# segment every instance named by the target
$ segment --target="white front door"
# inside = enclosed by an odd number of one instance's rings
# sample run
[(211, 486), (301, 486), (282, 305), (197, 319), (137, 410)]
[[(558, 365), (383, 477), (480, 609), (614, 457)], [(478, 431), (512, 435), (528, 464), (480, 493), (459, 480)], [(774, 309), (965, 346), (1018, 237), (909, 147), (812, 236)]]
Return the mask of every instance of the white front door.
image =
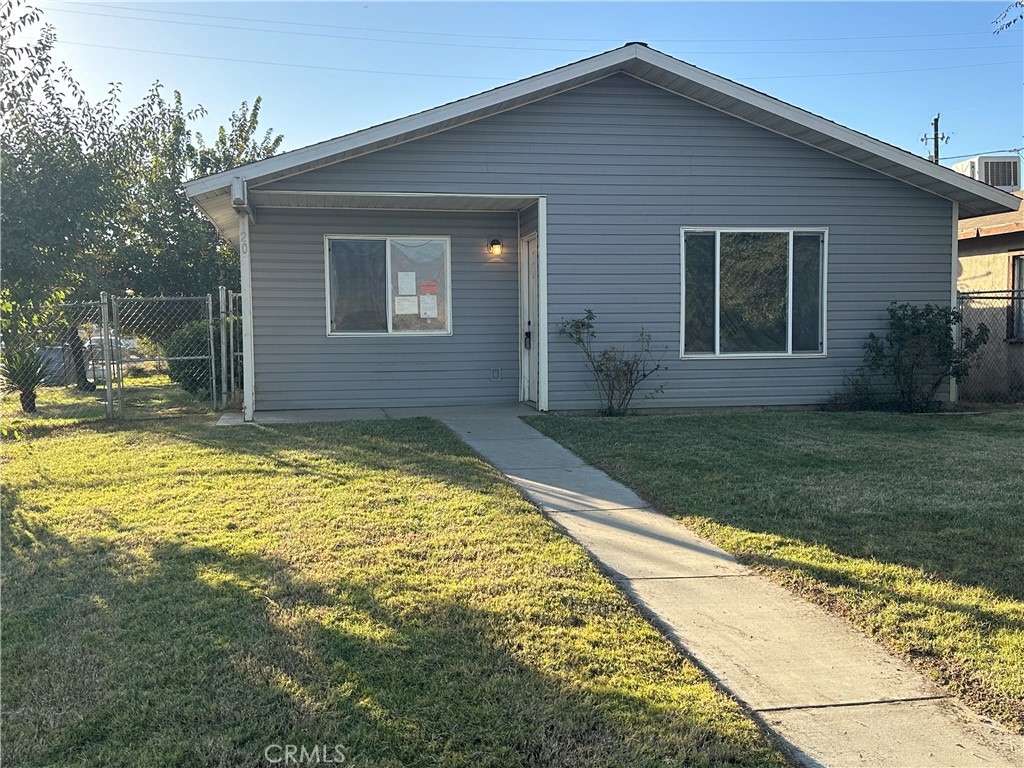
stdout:
[(535, 404), (538, 400), (539, 384), (539, 341), (538, 336), (541, 331), (539, 327), (539, 286), (538, 241), (536, 235), (531, 235), (521, 241), (521, 269), (520, 273), (521, 297), (521, 318), (520, 339), (522, 380), (521, 387), (521, 400)]

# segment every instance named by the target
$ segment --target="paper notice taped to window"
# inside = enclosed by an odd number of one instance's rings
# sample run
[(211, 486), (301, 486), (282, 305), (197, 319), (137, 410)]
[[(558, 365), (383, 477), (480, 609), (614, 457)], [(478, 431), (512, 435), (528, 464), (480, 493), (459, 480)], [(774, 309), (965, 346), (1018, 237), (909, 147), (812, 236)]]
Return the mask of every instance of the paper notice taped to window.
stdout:
[(399, 271), (398, 274), (398, 294), (405, 296), (413, 296), (417, 293), (416, 288), (416, 273)]
[(438, 317), (438, 306), (436, 294), (427, 294), (419, 296), (419, 313), (421, 319), (433, 319)]
[[(399, 296), (395, 297), (395, 306), (394, 313), (397, 315), (415, 315), (420, 313), (418, 298), (415, 296)], [(435, 317), (436, 315), (436, 306), (435, 308)]]

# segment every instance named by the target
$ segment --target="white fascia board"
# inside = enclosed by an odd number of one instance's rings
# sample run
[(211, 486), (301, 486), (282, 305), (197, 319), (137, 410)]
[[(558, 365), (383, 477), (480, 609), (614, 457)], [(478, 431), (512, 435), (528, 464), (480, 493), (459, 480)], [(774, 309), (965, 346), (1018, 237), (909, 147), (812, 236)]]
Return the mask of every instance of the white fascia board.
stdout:
[(662, 69), (785, 120), (790, 121), (839, 141), (848, 146), (868, 152), (896, 164), (1004, 206), (1012, 206), (1011, 195), (974, 179), (824, 118), (722, 77), (693, 66), (651, 48), (639, 47), (636, 52), (637, 60)]
[(642, 46), (633, 45), (612, 50), (578, 62), (445, 105), (374, 127), (299, 149), (206, 177), (185, 182), (186, 193), (192, 197), (230, 185), (233, 178), (237, 177), (247, 181), (288, 171), (306, 164), (325, 160), (336, 155), (365, 146), (399, 137), (403, 134), (427, 129), (450, 120), (456, 120), (478, 110), (496, 107), (507, 101), (528, 97), (533, 93), (547, 89), (621, 65), (633, 58)]

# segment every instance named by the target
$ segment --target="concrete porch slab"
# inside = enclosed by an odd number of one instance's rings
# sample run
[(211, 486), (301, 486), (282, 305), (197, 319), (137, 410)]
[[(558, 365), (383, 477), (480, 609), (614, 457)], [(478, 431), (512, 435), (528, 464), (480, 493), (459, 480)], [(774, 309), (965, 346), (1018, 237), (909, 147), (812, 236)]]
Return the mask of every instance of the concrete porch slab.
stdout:
[(507, 432), (510, 419), (523, 427), (522, 437), (543, 437), (520, 421), (516, 416), (536, 414), (536, 410), (521, 403), (479, 406), (409, 407), (392, 408), (388, 407), (290, 410), (267, 410), (257, 411), (252, 422), (245, 422), (240, 411), (223, 412), (218, 420), (217, 426), (233, 426), (247, 423), (270, 424), (310, 423), (355, 420), (370, 420), (427, 417), (447, 421), (452, 420), (481, 434), (494, 431)]

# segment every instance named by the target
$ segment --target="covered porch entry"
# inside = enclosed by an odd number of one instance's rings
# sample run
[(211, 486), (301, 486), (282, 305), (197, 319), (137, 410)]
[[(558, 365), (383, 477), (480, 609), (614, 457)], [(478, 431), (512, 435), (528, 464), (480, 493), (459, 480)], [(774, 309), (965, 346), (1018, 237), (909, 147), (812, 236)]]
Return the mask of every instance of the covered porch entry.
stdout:
[[(253, 188), (245, 191), (244, 208), (237, 208), (242, 260), (242, 292), (250, 296), (252, 310), (246, 314), (246, 370), (252, 373), (252, 387), (246, 387), (248, 421), (264, 412), (366, 408), (445, 407), (523, 402), (539, 410), (547, 410), (546, 269), (546, 208), (544, 196), (410, 193), (361, 193)], [(371, 290), (378, 324), (366, 327), (350, 320), (348, 311), (359, 294), (357, 278)], [(422, 244), (437, 249), (433, 271), (419, 270), (408, 254)], [(367, 278), (362, 264), (379, 252), (380, 260)]]

